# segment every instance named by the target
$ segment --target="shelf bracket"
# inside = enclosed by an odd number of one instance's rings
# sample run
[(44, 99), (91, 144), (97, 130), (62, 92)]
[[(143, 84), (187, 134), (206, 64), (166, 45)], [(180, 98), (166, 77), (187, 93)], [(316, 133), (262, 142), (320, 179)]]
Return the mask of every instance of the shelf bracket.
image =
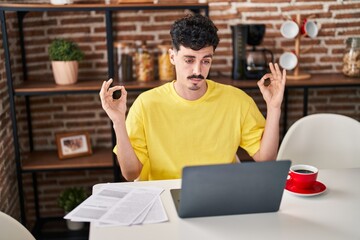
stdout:
[(107, 44), (108, 62), (108, 79), (114, 77), (114, 62), (113, 45), (113, 41), (112, 22), (112, 11), (108, 10), (105, 11), (106, 23), (106, 28)]

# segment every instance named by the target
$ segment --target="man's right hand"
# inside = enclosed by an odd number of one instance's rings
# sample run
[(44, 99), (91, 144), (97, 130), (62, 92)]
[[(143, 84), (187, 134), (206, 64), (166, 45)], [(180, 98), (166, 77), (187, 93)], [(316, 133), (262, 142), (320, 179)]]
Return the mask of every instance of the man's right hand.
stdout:
[[(100, 96), (102, 107), (115, 125), (119, 122), (124, 122), (127, 108), (126, 101), (127, 103), (127, 92), (124, 86), (118, 86), (110, 87), (113, 81), (113, 79), (109, 79), (108, 81), (104, 81), (103, 83), (99, 94)], [(118, 99), (114, 99), (113, 96), (113, 92), (120, 90), (121, 92), (121, 97)]]

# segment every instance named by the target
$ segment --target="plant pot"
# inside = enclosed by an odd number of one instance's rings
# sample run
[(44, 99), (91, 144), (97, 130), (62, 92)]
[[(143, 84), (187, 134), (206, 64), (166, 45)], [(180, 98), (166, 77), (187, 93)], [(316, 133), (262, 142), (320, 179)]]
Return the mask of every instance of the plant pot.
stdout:
[(61, 85), (69, 85), (73, 84), (77, 82), (78, 74), (78, 61), (52, 61), (52, 68), (54, 77), (56, 84)]
[(67, 228), (72, 231), (75, 231), (83, 229), (85, 224), (84, 222), (75, 222), (68, 219), (66, 221)]

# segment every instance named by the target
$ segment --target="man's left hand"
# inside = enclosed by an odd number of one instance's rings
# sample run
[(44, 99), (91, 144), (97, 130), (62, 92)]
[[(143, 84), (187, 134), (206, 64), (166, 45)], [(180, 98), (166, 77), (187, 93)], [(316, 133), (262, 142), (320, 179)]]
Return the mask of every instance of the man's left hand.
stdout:
[[(277, 63), (273, 64), (274, 63), (269, 63), (269, 65), (271, 73), (268, 73), (263, 76), (257, 83), (265, 101), (267, 105), (267, 107), (277, 108), (281, 108), (282, 100), (283, 100), (284, 92), (286, 81), (286, 71), (287, 70), (283, 69), (282, 73), (279, 66)], [(270, 80), (270, 84), (265, 84), (265, 82), (268, 78)]]

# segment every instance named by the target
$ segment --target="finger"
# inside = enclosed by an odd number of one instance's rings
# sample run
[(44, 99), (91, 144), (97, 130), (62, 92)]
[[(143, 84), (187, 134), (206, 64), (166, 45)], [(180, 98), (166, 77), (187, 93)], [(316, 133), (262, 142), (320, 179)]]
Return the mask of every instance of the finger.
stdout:
[[(272, 74), (270, 73), (268, 73), (264, 75), (257, 83), (257, 84), (261, 89), (264, 86), (269, 86), (271, 82), (272, 76)], [(270, 81), (268, 80), (269, 78), (270, 80)]]
[(110, 87), (108, 90), (109, 95), (110, 95), (115, 91), (120, 90), (124, 87), (119, 85), (118, 85), (116, 86)]
[(127, 92), (124, 86), (123, 85), (121, 91), (121, 95), (120, 99), (123, 101), (127, 101)]
[(286, 83), (286, 76), (287, 74), (286, 69), (283, 69), (282, 82), (285, 86)]
[(112, 83), (113, 83), (113, 79), (111, 77), (106, 83), (106, 89), (105, 90), (107, 91)]
[(109, 100), (116, 100), (120, 98), (122, 94), (122, 86), (113, 86), (115, 87), (110, 87), (107, 92), (107, 96)]
[(278, 80), (281, 80), (282, 76), (280, 68), (278, 64), (276, 63), (275, 62), (275, 67), (277, 75), (279, 78)]
[(264, 81), (265, 79), (272, 78), (273, 75), (271, 73), (267, 73), (263, 75), (263, 77), (258, 81)]
[(127, 92), (124, 86), (117, 86), (119, 87), (114, 88), (116, 87), (110, 89), (109, 92), (113, 95), (111, 95), (113, 100), (119, 100), (125, 102), (127, 101)]
[(122, 90), (122, 95), (127, 96), (127, 92), (125, 88), (125, 86), (122, 86), (121, 92)]
[(275, 68), (274, 69), (274, 64), (270, 62), (269, 65), (270, 70), (273, 75), (274, 78), (277, 78), (277, 74)]
[(100, 96), (103, 95), (104, 91), (104, 87), (106, 83), (106, 81), (103, 81), (99, 94)]
[(271, 74), (269, 73), (265, 73), (267, 74), (264, 74), (262, 78), (258, 81), (258, 84), (263, 84), (266, 78), (267, 79), (271, 77)]
[(103, 101), (105, 97), (105, 95), (107, 91), (107, 86), (106, 88), (107, 84), (107, 81), (103, 81), (100, 92), (99, 93), (101, 101)]

